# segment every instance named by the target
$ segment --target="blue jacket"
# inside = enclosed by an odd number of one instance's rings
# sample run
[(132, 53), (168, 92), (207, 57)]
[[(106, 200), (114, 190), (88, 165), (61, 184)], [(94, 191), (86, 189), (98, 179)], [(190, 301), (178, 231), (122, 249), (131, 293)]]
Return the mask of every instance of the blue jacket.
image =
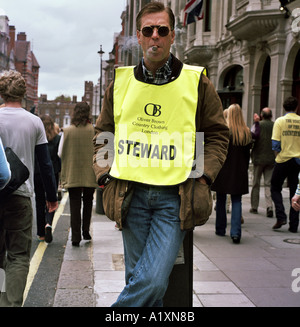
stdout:
[(8, 162), (7, 162), (5, 153), (1, 139), (0, 137), (0, 190), (1, 190), (6, 186), (9, 181), (11, 177), (11, 174)]

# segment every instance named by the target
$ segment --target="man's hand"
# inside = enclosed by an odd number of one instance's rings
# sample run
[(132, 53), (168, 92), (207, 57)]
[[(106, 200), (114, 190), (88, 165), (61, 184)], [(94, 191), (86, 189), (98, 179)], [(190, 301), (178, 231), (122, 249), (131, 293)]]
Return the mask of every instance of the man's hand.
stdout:
[(58, 201), (54, 202), (52, 202), (46, 201), (46, 203), (48, 210), (49, 213), (54, 212), (58, 207)]
[(294, 195), (294, 196), (291, 201), (291, 204), (294, 210), (299, 211), (300, 211), (300, 196), (298, 195)]

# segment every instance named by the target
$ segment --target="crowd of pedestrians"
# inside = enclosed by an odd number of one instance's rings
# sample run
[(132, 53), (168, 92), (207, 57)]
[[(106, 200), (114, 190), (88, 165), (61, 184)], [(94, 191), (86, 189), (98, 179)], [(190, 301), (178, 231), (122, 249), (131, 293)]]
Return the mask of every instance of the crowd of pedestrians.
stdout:
[[(90, 108), (85, 102), (76, 105), (71, 127), (65, 129), (62, 137), (50, 116), (44, 116), (38, 117), (22, 108), (22, 100), (26, 91), (25, 81), (19, 72), (7, 71), (0, 76), (0, 94), (4, 102), (0, 109), (0, 268), (5, 270), (5, 292), (0, 292), (0, 307), (13, 306), (21, 306), (29, 269), (32, 238), (32, 220), (36, 215), (37, 223), (37, 235), (39, 241), (52, 242), (52, 224), (54, 213), (58, 207), (57, 190), (60, 183), (70, 191), (71, 221), (73, 244), (78, 246), (81, 239), (80, 227), (81, 223), (81, 191), (83, 195), (83, 239), (91, 239), (89, 232), (94, 191), (97, 186), (92, 166), (93, 156), (93, 143), (94, 129), (89, 120)], [(6, 158), (5, 151), (9, 146), (29, 171), (29, 177), (14, 193), (1, 193), (9, 184), (11, 178), (19, 178), (17, 172), (11, 171), (11, 167)], [(35, 207), (32, 205), (35, 197)], [(37, 215), (32, 214), (34, 209)]]
[[(28, 270), (31, 239), (31, 223), (32, 212), (28, 203), (23, 212), (22, 205), (35, 193), (38, 240), (50, 243), (52, 239), (51, 227), (56, 205), (56, 192), (59, 184), (68, 190), (70, 198), (72, 245), (78, 247), (82, 236), (86, 240), (92, 239), (89, 232), (94, 191), (98, 186), (92, 166), (94, 149), (92, 140), (95, 134), (94, 128), (90, 121), (90, 109), (87, 103), (83, 102), (76, 105), (71, 125), (60, 133), (55, 129), (55, 124), (49, 116), (35, 117), (21, 108), (19, 99), (5, 103), (0, 112), (0, 117), (10, 113), (16, 119), (25, 119), (35, 128), (29, 133), (28, 127), (24, 132), (25, 138), (30, 138), (33, 131), (38, 135), (38, 144), (33, 143), (29, 148), (32, 152), (29, 159), (17, 145), (7, 141), (10, 137), (8, 124), (1, 124), (0, 145), (0, 189), (4, 188), (9, 181), (11, 176), (10, 167), (5, 155), (4, 147), (12, 145), (16, 152), (34, 170), (34, 183), (28, 180), (26, 185), (10, 196), (7, 203), (1, 202), (0, 217), (1, 221), (0, 230), (5, 236), (1, 237), (1, 267), (5, 267), (7, 278), (6, 293), (1, 294), (1, 305), (19, 306), (22, 302), (22, 293), (24, 289)], [(282, 104), (287, 114), (273, 122), (271, 108), (264, 108), (259, 117), (256, 113), (251, 131), (244, 122), (242, 110), (238, 104), (233, 104), (223, 112), (230, 134), (230, 139), (226, 159), (217, 177), (211, 187), (216, 193), (216, 235), (222, 236), (226, 235), (227, 217), (226, 208), (227, 194), (230, 195), (232, 206), (230, 235), (234, 243), (240, 243), (242, 232), (241, 224), (242, 210), (242, 195), (248, 193), (248, 174), (250, 153), (253, 166), (253, 185), (251, 193), (251, 213), (258, 214), (261, 178), (264, 175), (266, 217), (273, 218), (273, 203), (277, 220), (272, 229), (277, 229), (288, 222), (281, 196), (282, 185), (286, 178), (290, 193), (291, 205), (289, 209), (289, 231), (294, 233), (298, 231), (300, 203), (300, 179), (299, 166), (300, 150), (297, 135), (291, 131), (300, 125), (300, 118), (295, 113), (298, 103), (296, 98), (290, 97)], [(2, 82), (9, 83), (22, 79), (18, 73), (9, 72), (3, 75)], [(10, 227), (15, 228), (14, 221), (23, 214), (22, 219), (16, 226), (27, 232), (22, 237), (14, 230), (7, 233), (6, 228)], [(14, 248), (10, 238), (25, 250), (21, 257), (14, 255)], [(9, 220), (7, 213), (12, 203), (15, 208), (15, 214), (10, 213)], [(20, 271), (16, 270), (17, 265), (24, 265)], [(38, 155), (33, 156), (32, 146)], [(11, 280), (19, 281), (13, 286)], [(8, 75), (12, 82), (7, 82)], [(33, 157), (36, 164), (31, 163)], [(5, 99), (5, 92), (1, 95)], [(5, 253), (7, 256), (5, 264)]]
[[(300, 118), (296, 113), (298, 102), (295, 97), (289, 97), (282, 103), (286, 114), (272, 122), (272, 110), (264, 107), (259, 115), (255, 113), (253, 126), (250, 130), (244, 121), (242, 109), (236, 102), (224, 110), (212, 84), (206, 76), (206, 69), (185, 65), (169, 52), (175, 37), (173, 11), (158, 2), (152, 2), (144, 7), (137, 17), (138, 41), (142, 48), (143, 58), (137, 67), (117, 69), (115, 78), (106, 91), (102, 111), (94, 127), (90, 121), (90, 106), (85, 102), (76, 103), (71, 124), (59, 134), (52, 119), (48, 116), (38, 117), (22, 108), (22, 100), (26, 91), (25, 81), (20, 73), (11, 71), (3, 73), (0, 78), (0, 94), (5, 103), (0, 109), (0, 190), (5, 188), (13, 174), (5, 155), (5, 148), (10, 147), (26, 166), (30, 173), (29, 178), (14, 192), (0, 199), (0, 268), (6, 271), (6, 292), (0, 294), (0, 306), (21, 306), (30, 262), (33, 212), (31, 198), (35, 195), (38, 240), (52, 243), (52, 219), (58, 206), (57, 191), (59, 184), (69, 191), (71, 236), (73, 246), (78, 247), (82, 239), (91, 240), (90, 230), (94, 192), (99, 185), (104, 186), (103, 201), (106, 216), (115, 221), (122, 232), (125, 257), (125, 274), (126, 286), (113, 306), (160, 306), (168, 284), (168, 279), (185, 235), (185, 231), (205, 223), (212, 211), (211, 190), (216, 192), (216, 219), (215, 232), (219, 237), (226, 234), (227, 221), (226, 202), (229, 194), (232, 203), (230, 236), (234, 244), (240, 244), (242, 236), (242, 195), (249, 193), (249, 163), (251, 158), (253, 165), (253, 185), (251, 193), (251, 213), (258, 214), (261, 179), (264, 175), (266, 217), (273, 218), (275, 209), (276, 222), (272, 229), (277, 230), (289, 222), (289, 232), (298, 233), (300, 202)], [(155, 153), (156, 145), (148, 146), (148, 156), (142, 159), (141, 143), (125, 139), (122, 128), (126, 125), (131, 136), (141, 132), (138, 122), (141, 106), (146, 116), (158, 117), (167, 124), (169, 132), (204, 132), (204, 168), (199, 172), (192, 166), (197, 142), (185, 153), (187, 165), (177, 166), (170, 160), (180, 155), (175, 145), (168, 146), (165, 140), (160, 140), (164, 149), (169, 148), (168, 152)], [(290, 194), (290, 207), (288, 216), (282, 200), (282, 188), (286, 178)], [(140, 159), (143, 164), (130, 167), (122, 164), (131, 156)], [(99, 165), (99, 157), (106, 162), (110, 153), (115, 153), (111, 164)], [(142, 140), (150, 145), (150, 136), (146, 134)], [(112, 133), (116, 139), (113, 143), (108, 138)], [(168, 165), (162, 165), (162, 160), (169, 160)], [(152, 103), (163, 103), (164, 112), (160, 106)], [(152, 159), (155, 165), (146, 166)], [(188, 108), (182, 116), (182, 108)], [(154, 124), (154, 130), (159, 128)]]

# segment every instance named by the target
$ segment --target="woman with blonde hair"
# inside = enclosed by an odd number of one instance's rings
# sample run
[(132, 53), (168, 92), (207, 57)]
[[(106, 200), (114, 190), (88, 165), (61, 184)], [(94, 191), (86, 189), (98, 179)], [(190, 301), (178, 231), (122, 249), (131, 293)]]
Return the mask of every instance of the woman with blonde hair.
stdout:
[(224, 113), (230, 132), (230, 141), (226, 160), (213, 185), (212, 186), (212, 190), (217, 192), (216, 215), (216, 234), (220, 236), (225, 236), (227, 223), (226, 206), (226, 200), (227, 194), (231, 195), (232, 206), (230, 235), (234, 243), (240, 243), (241, 235), (242, 198), (242, 195), (249, 193), (248, 184), (248, 171), (250, 155), (250, 151), (252, 144), (252, 138), (250, 130), (245, 123), (241, 107), (237, 104), (232, 104)]

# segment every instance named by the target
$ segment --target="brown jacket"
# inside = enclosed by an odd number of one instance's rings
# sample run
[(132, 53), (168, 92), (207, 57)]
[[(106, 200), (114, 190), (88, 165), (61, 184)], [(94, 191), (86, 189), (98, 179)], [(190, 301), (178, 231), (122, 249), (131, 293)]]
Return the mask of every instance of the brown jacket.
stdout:
[(95, 134), (92, 124), (88, 124), (85, 126), (79, 125), (77, 128), (74, 124), (64, 129), (63, 146), (61, 156), (62, 165), (61, 176), (61, 183), (64, 188), (83, 187), (87, 187), (94, 188), (98, 187), (92, 165), (93, 165), (93, 145), (92, 140)]
[[(229, 135), (228, 129), (223, 116), (223, 110), (221, 102), (215, 88), (206, 76), (202, 75), (198, 88), (198, 103), (196, 117), (196, 132), (204, 132), (204, 173), (213, 183), (226, 158)], [(183, 183), (179, 185), (179, 193), (181, 198), (180, 217), (182, 230), (191, 230), (196, 226), (204, 224), (210, 216), (212, 209), (212, 202), (210, 186), (202, 184), (196, 180), (189, 178)], [(134, 183), (127, 181), (114, 179), (104, 188), (103, 197), (103, 203), (105, 214), (111, 219), (117, 222), (120, 227), (126, 216), (133, 191)], [(94, 139), (95, 152), (94, 157), (94, 170), (99, 183), (102, 176), (109, 172), (110, 166), (100, 167), (97, 163), (97, 153), (105, 144), (96, 139), (103, 132), (109, 132), (114, 133), (113, 94), (114, 83), (112, 82), (105, 93), (101, 114), (98, 118), (96, 124), (96, 135)], [(172, 65), (172, 74), (170, 80), (178, 77), (182, 68), (182, 63), (173, 56)], [(134, 70), (135, 76), (138, 80), (143, 81), (143, 74), (141, 62)]]

